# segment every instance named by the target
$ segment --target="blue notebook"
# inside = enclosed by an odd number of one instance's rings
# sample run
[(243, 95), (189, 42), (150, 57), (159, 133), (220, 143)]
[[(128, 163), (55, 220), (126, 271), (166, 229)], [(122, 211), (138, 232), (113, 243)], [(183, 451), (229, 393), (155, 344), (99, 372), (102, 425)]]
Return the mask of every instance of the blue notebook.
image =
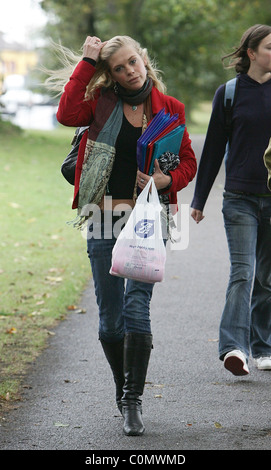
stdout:
[(144, 167), (145, 157), (145, 146), (146, 144), (149, 140), (151, 135), (161, 126), (161, 122), (163, 122), (165, 118), (164, 111), (165, 113), (165, 108), (162, 108), (152, 120), (145, 131), (144, 131), (140, 137), (137, 142), (137, 160), (138, 166), (141, 171), (143, 171)]
[(162, 154), (166, 152), (170, 152), (178, 155), (180, 148), (185, 128), (185, 123), (177, 127), (173, 130), (160, 139), (155, 142), (152, 155), (152, 159), (150, 164), (149, 173), (151, 175), (153, 171), (154, 163), (155, 159), (158, 159)]

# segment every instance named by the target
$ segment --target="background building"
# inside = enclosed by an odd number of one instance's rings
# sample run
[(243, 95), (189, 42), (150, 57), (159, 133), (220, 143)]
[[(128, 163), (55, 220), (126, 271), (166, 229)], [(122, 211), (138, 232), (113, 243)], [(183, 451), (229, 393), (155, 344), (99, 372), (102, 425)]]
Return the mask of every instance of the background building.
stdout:
[(4, 91), (3, 86), (5, 79), (10, 76), (14, 75), (18, 75), (26, 77), (31, 70), (37, 65), (38, 60), (38, 56), (35, 50), (26, 49), (25, 46), (15, 42), (8, 42), (4, 39), (4, 35), (0, 31), (0, 90), (1, 94)]

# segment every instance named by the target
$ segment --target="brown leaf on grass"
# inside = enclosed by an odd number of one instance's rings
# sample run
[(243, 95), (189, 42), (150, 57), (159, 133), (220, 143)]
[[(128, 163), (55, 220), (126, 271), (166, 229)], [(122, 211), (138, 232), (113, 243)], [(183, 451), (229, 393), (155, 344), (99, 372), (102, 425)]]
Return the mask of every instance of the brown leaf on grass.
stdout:
[(27, 316), (38, 316), (42, 314), (41, 311), (37, 310), (39, 311), (34, 311), (28, 314), (30, 315)]
[(59, 273), (59, 272), (63, 271), (63, 269), (55, 267), (53, 267), (51, 268), (47, 271), (51, 273), (55, 272)]
[(49, 283), (54, 285), (55, 284), (63, 281), (63, 278), (62, 277), (46, 276), (45, 279), (45, 281), (48, 281)]
[(16, 334), (17, 333), (17, 329), (14, 327), (9, 328), (11, 329), (6, 330), (6, 333), (9, 334)]
[(86, 313), (86, 309), (81, 308), (75, 305), (69, 305), (68, 307), (67, 305), (67, 310), (72, 311), (74, 311), (76, 313)]

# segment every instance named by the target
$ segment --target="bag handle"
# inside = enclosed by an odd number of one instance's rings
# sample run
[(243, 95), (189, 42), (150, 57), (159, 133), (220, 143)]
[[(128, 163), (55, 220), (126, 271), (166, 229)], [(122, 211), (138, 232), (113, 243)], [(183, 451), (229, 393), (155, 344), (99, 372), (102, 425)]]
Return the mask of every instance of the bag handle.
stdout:
[[(154, 182), (153, 177), (150, 177), (149, 181), (139, 195), (137, 199), (137, 204), (142, 204), (149, 203), (155, 205), (160, 205), (160, 203), (157, 190)], [(150, 188), (151, 186), (151, 190), (150, 192)]]

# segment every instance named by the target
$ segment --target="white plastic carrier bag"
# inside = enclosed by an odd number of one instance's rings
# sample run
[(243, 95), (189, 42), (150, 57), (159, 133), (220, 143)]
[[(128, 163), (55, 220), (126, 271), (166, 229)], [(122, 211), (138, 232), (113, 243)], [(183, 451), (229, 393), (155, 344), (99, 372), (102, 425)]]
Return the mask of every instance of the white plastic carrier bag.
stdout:
[(138, 196), (136, 204), (129, 217), (125, 226), (120, 233), (117, 239), (112, 252), (112, 262), (110, 274), (149, 283), (161, 282), (164, 276), (166, 257), (166, 250), (162, 235), (161, 214), (162, 209), (154, 182), (152, 176), (146, 186)]

